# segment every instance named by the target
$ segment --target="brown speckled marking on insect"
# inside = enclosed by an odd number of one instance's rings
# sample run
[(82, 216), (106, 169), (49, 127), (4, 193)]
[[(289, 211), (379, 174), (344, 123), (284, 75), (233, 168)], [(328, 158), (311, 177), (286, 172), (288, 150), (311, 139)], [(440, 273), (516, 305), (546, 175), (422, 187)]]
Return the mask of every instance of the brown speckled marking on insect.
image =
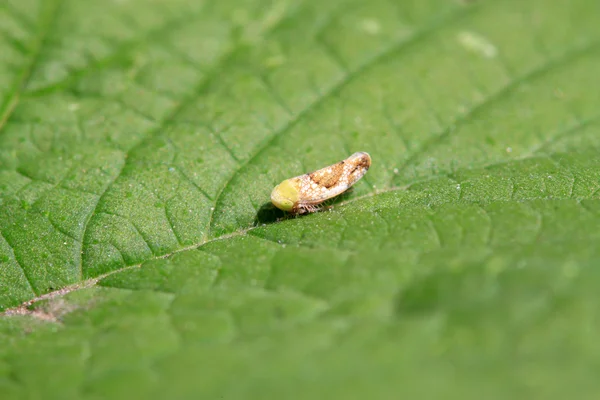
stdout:
[(364, 168), (368, 169), (370, 166), (371, 162), (370, 158), (365, 155), (362, 155), (358, 157), (357, 156), (354, 165), (354, 169), (353, 171), (359, 168)]
[(321, 187), (330, 188), (338, 183), (344, 171), (344, 161), (340, 161), (339, 163), (333, 165), (313, 172), (308, 174), (311, 180)]
[(371, 162), (370, 158), (364, 157), (358, 159), (350, 172), (350, 176), (353, 178), (358, 173), (362, 177), (366, 171), (367, 170), (369, 169)]
[(356, 152), (346, 159), (330, 166), (318, 170), (311, 173), (298, 176), (288, 179), (289, 184), (297, 190), (298, 194), (298, 198), (293, 205), (291, 212), (294, 214), (302, 214), (318, 210), (321, 203), (344, 192), (362, 178), (369, 168), (371, 164), (371, 159), (368, 153), (362, 152)]

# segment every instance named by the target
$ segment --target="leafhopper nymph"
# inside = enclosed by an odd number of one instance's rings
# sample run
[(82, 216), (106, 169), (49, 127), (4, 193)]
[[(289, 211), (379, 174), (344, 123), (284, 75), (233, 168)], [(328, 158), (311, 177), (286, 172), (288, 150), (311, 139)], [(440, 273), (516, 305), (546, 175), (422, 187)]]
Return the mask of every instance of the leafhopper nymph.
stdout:
[(281, 210), (296, 214), (302, 214), (318, 210), (320, 204), (327, 200), (339, 195), (348, 189), (365, 175), (371, 164), (371, 158), (367, 152), (356, 152), (346, 159), (332, 165), (313, 172), (285, 180), (274, 188), (271, 194), (271, 200), (274, 205)]

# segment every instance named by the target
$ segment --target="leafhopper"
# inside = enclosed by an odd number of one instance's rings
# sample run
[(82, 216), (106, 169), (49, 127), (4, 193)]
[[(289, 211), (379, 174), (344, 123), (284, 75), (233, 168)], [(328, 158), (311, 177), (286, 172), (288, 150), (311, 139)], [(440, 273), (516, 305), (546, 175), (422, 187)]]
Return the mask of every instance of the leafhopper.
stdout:
[(295, 214), (302, 214), (317, 211), (320, 204), (327, 200), (339, 195), (347, 190), (365, 175), (371, 164), (371, 159), (369, 154), (365, 152), (358, 152), (337, 163), (310, 173), (291, 178), (282, 182), (274, 188), (271, 194), (271, 201), (279, 209)]

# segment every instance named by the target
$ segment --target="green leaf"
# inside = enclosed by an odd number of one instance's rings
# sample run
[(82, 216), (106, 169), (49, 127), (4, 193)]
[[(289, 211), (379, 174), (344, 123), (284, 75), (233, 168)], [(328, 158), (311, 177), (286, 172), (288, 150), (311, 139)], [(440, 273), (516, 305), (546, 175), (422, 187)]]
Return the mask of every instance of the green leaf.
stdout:
[[(141, 1), (7, 0), (0, 5), (0, 305), (0, 387), (1, 398), (193, 398), (256, 399), (473, 398), (599, 398), (594, 367), (600, 352), (597, 336), (600, 314), (595, 306), (600, 282), (600, 82), (597, 77), (600, 60), (600, 3), (594, 0), (414, 1)], [(373, 167), (351, 192), (321, 212), (289, 219), (269, 206), (269, 191), (282, 180), (334, 163), (356, 151), (370, 152)]]

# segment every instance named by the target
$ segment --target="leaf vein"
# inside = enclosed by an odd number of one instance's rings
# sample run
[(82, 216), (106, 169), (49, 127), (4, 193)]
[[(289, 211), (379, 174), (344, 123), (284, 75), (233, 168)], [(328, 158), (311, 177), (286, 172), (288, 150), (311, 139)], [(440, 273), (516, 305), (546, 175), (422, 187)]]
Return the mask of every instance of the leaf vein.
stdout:
[(109, 66), (113, 63), (117, 62), (130, 52), (134, 51), (140, 45), (151, 41), (156, 38), (160, 38), (165, 36), (169, 32), (176, 28), (180, 28), (184, 24), (195, 19), (201, 12), (196, 13), (185, 13), (184, 15), (167, 22), (153, 30), (151, 30), (145, 35), (139, 38), (128, 41), (122, 44), (110, 55), (99, 60), (92, 64), (79, 69), (74, 69), (70, 71), (69, 75), (60, 81), (26, 92), (27, 96), (32, 97), (43, 95), (65, 87), (70, 83), (74, 82), (92, 72), (103, 67)]
[(14, 249), (13, 245), (8, 241), (1, 230), (0, 231), (0, 237), (7, 245), (10, 249), (12, 253), (13, 259), (17, 265), (21, 270), (29, 286), (31, 291), (34, 295), (38, 295), (38, 294), (35, 290), (31, 279), (27, 273), (26, 269), (23, 267), (17, 258)]
[(394, 55), (408, 47), (414, 45), (427, 37), (432, 33), (457, 20), (465, 16), (470, 8), (459, 12), (452, 13), (444, 18), (422, 29), (417, 31), (410, 37), (395, 41), (392, 45), (370, 58), (355, 69), (345, 75), (335, 83), (324, 93), (303, 109), (299, 111), (296, 115), (280, 128), (275, 131), (258, 145), (257, 149), (231, 174), (219, 191), (216, 197), (213, 209), (210, 215), (207, 232), (208, 238), (212, 229), (212, 225), (214, 221), (214, 217), (218, 211), (223, 194), (236, 178), (279, 138), (287, 133), (313, 111), (330, 99), (335, 97), (342, 90), (372, 68), (376, 66), (387, 58)]
[(48, 9), (44, 9), (40, 18), (40, 23), (41, 27), (38, 34), (33, 41), (29, 62), (25, 66), (22, 72), (16, 77), (11, 86), (11, 91), (0, 107), (0, 134), (10, 118), (18, 103), (21, 96), (39, 61), (40, 57), (52, 28), (59, 15), (60, 8), (64, 4), (64, 0), (56, 0), (50, 4)]
[(423, 145), (408, 157), (399, 169), (404, 169), (415, 162), (418, 158), (425, 154), (439, 144), (448, 137), (460, 127), (470, 121), (481, 112), (507, 97), (509, 95), (522, 84), (538, 78), (556, 69), (564, 66), (596, 50), (600, 45), (600, 41), (595, 41), (583, 46), (568, 50), (556, 59), (550, 60), (538, 67), (512, 80), (498, 90), (484, 98), (483, 100), (468, 110), (440, 133), (425, 141)]

